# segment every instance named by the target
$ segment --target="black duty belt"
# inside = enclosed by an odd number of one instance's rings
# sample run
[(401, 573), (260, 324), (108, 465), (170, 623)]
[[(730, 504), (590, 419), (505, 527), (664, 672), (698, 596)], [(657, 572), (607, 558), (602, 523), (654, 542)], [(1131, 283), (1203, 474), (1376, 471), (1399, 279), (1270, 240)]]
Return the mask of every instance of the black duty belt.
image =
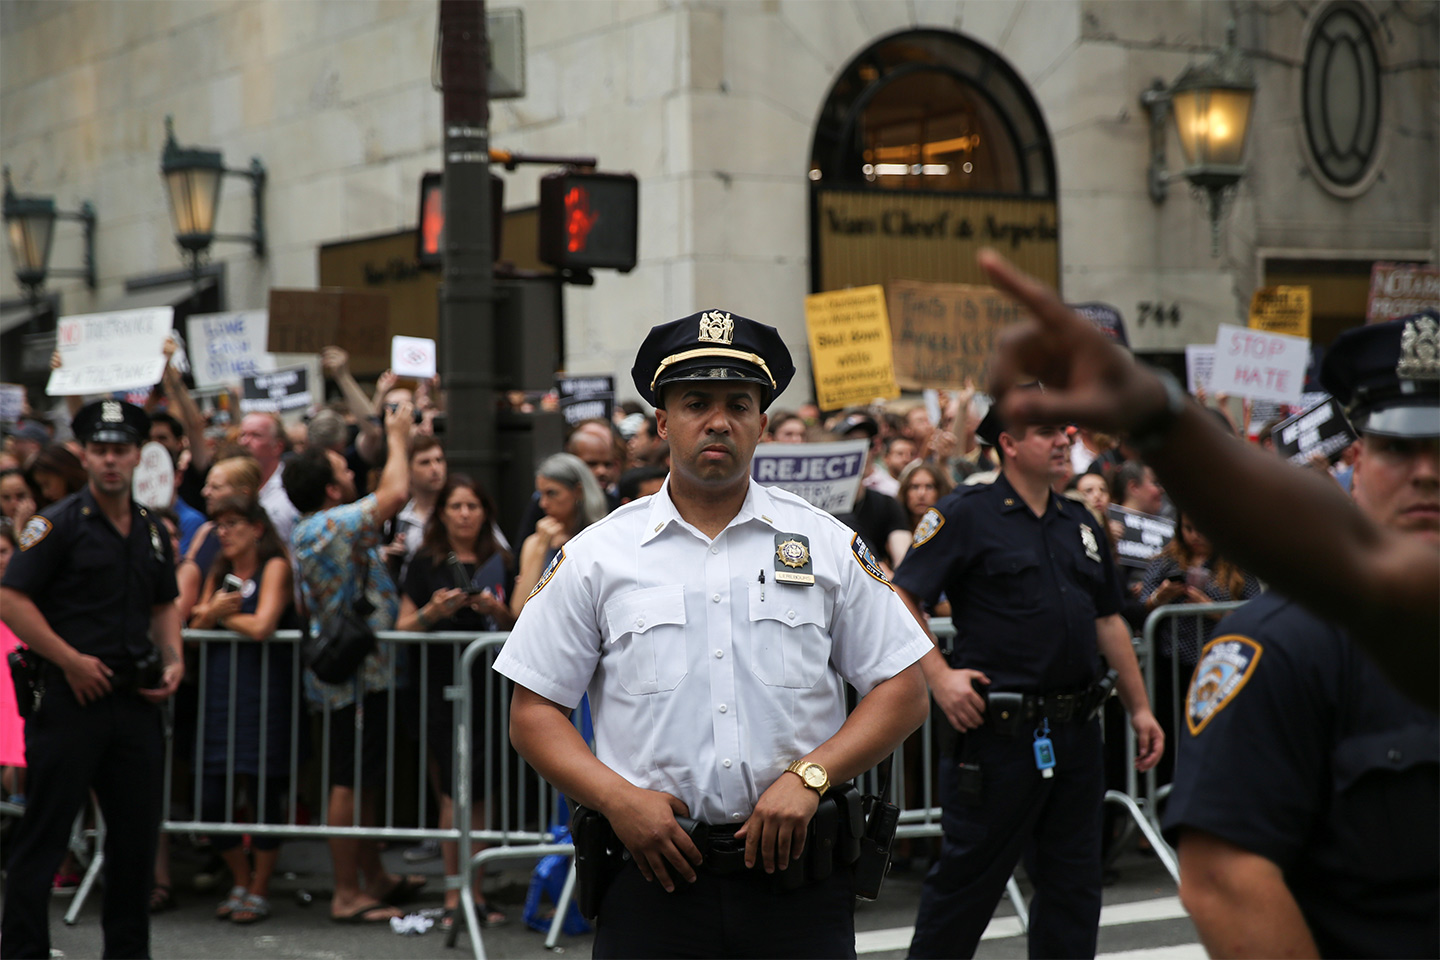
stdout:
[(1088, 688), (1080, 692), (1042, 694), (998, 691), (990, 690), (986, 697), (985, 724), (1002, 733), (1012, 733), (1043, 718), (1055, 724), (1082, 723), (1091, 719), (1113, 690), (1117, 673), (1112, 669), (1100, 680)]

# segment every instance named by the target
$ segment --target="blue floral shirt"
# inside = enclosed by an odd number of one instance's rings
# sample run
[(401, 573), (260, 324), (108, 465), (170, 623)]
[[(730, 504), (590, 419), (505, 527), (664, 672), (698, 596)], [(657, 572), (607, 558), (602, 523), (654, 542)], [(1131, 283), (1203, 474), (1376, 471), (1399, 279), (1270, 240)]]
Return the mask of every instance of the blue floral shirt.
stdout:
[[(374, 608), (367, 620), (373, 631), (393, 630), (399, 607), (398, 591), (379, 551), (381, 526), (376, 516), (376, 498), (372, 493), (355, 502), (305, 516), (296, 523), (291, 537), (304, 601), (309, 612), (311, 634), (318, 637), (323, 623), (338, 616), (343, 609), (354, 602), (360, 565), (369, 559), (364, 593)], [(364, 660), (360, 673), (366, 693), (387, 689), (394, 675), (394, 652), (392, 644), (383, 642)], [(335, 710), (355, 703), (354, 683), (333, 685), (319, 681), (309, 669), (304, 672), (307, 699)]]

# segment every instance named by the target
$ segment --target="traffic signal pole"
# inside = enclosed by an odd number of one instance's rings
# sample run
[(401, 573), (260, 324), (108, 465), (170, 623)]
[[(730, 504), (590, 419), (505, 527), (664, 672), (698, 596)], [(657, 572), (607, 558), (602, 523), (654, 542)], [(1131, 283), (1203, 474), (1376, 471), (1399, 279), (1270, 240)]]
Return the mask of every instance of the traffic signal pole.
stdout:
[(496, 378), (494, 369), (495, 321), (489, 161), (488, 48), (484, 0), (439, 0), (440, 42), (440, 71), (443, 103), (445, 236), (440, 294), (439, 367), (447, 399), (445, 449), (450, 471), (467, 473), (493, 496), (498, 489), (497, 408)]

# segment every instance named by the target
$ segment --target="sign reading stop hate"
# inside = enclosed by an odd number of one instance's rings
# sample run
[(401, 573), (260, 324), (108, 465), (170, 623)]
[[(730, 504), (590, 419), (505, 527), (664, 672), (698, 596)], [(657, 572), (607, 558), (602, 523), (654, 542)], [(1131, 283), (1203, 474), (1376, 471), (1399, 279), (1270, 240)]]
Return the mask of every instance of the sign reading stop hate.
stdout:
[(1283, 402), (1299, 402), (1303, 391), (1305, 372), (1309, 357), (1309, 339), (1265, 332), (1222, 323), (1217, 336), (1211, 388), (1214, 393), (1227, 393), (1234, 396)]

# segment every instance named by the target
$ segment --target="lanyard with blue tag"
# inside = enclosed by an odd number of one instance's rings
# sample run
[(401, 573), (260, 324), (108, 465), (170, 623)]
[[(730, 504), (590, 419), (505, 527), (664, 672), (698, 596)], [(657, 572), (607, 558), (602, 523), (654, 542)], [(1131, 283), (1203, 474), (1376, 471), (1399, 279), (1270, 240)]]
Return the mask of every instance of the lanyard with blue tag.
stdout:
[(1042, 718), (1042, 726), (1035, 731), (1033, 746), (1036, 766), (1044, 779), (1053, 778), (1054, 774), (1053, 769), (1056, 765), (1053, 744), (1049, 736), (1048, 718)]

